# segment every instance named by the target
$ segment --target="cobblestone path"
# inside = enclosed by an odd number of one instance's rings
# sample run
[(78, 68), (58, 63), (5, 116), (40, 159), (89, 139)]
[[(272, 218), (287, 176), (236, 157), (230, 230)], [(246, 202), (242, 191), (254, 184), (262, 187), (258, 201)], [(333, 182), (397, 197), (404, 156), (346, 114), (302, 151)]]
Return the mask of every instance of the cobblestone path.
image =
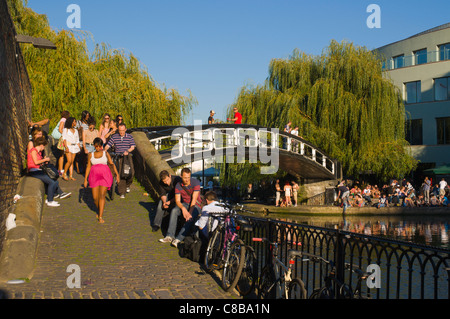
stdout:
[[(90, 189), (83, 190), (82, 185), (84, 177), (78, 174), (75, 181), (59, 181), (64, 192), (73, 192), (70, 198), (59, 200), (61, 207), (53, 208), (45, 206), (41, 224), (41, 231), (34, 275), (29, 281), (21, 284), (0, 284), (0, 290), (4, 297), (12, 299), (196, 299), (204, 298), (213, 299), (241, 299), (237, 294), (224, 292), (214, 277), (202, 272), (199, 264), (178, 256), (178, 249), (158, 242), (162, 236), (161, 231), (152, 233), (150, 223), (154, 205), (148, 197), (144, 196), (145, 191), (135, 181), (125, 199), (121, 199), (116, 195), (112, 201), (107, 200), (104, 216), (105, 224), (99, 224), (96, 217)], [(81, 273), (81, 288), (69, 288), (66, 281), (73, 273), (67, 271), (68, 265), (78, 265)]]

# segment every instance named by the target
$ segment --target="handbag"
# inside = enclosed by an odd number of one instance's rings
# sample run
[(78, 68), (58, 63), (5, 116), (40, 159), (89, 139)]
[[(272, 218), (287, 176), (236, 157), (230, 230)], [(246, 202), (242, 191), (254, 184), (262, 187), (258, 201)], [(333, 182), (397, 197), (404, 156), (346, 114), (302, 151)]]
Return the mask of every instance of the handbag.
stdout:
[(133, 177), (133, 170), (132, 163), (131, 154), (125, 155), (122, 157), (121, 166), (120, 178), (123, 179), (128, 179)]
[(62, 138), (60, 138), (57, 145), (57, 149), (61, 150), (65, 150), (64, 143), (64, 139)]
[(62, 135), (59, 130), (59, 122), (58, 124), (53, 130), (51, 134), (51, 135), (55, 140), (59, 140), (60, 139)]
[(50, 164), (42, 164), (40, 167), (44, 173), (45, 172), (52, 180), (58, 180), (59, 176), (58, 170), (57, 169), (54, 165)]

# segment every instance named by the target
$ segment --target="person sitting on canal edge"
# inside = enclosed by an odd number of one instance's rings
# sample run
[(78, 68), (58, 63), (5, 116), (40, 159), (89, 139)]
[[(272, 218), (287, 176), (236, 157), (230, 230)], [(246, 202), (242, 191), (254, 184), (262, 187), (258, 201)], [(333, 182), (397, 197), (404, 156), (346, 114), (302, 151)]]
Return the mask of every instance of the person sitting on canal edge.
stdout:
[(167, 212), (170, 214), (171, 210), (175, 207), (175, 186), (181, 181), (181, 177), (175, 175), (171, 175), (167, 170), (161, 171), (159, 176), (160, 180), (158, 185), (159, 189), (160, 200), (157, 207), (155, 217), (153, 222), (152, 231), (154, 232), (160, 229), (164, 217)]
[[(190, 234), (191, 229), (200, 213), (202, 205), (200, 194), (201, 190), (200, 183), (197, 179), (191, 177), (191, 172), (189, 168), (183, 168), (181, 172), (181, 182), (177, 183), (175, 187), (175, 202), (178, 209), (172, 209), (170, 218), (169, 227), (165, 238), (159, 240), (163, 243), (171, 242), (172, 246), (178, 247), (177, 246), (186, 236)], [(180, 215), (184, 216), (185, 222), (182, 228), (175, 238), (175, 234), (177, 227), (177, 222)]]
[[(212, 191), (208, 191), (204, 196), (206, 204), (203, 206), (201, 215), (195, 224), (200, 231), (200, 237), (204, 240), (208, 239), (210, 232), (214, 231), (218, 224), (218, 220), (215, 218), (210, 219), (210, 213), (225, 213), (226, 211), (225, 207), (219, 206), (219, 204), (216, 192)], [(211, 225), (208, 223), (211, 222)]]

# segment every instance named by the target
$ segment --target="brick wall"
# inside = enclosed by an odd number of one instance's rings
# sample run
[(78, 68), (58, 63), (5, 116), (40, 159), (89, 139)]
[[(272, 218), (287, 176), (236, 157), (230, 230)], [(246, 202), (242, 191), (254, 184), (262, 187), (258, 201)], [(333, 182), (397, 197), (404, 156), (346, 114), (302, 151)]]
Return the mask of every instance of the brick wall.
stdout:
[(15, 29), (8, 10), (6, 0), (0, 0), (0, 117), (1, 115), (0, 124), (0, 253), (5, 236), (5, 221), (13, 204), (13, 198), (16, 193), (18, 184), (26, 166), (26, 144), (28, 139), (27, 124), (27, 120), (31, 120), (31, 87), (30, 83), (19, 45), (15, 40)]

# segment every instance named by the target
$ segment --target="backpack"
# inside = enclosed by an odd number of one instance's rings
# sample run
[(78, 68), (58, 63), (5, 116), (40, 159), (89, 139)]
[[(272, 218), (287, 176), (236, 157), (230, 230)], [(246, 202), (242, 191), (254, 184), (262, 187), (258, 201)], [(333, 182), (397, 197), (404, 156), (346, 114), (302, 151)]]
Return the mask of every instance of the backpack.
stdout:
[(190, 260), (195, 262), (199, 262), (202, 258), (202, 254), (203, 254), (202, 248), (203, 244), (201, 239), (196, 235), (194, 235), (196, 234), (185, 237), (183, 244), (180, 245), (180, 256), (184, 258), (188, 258)]

